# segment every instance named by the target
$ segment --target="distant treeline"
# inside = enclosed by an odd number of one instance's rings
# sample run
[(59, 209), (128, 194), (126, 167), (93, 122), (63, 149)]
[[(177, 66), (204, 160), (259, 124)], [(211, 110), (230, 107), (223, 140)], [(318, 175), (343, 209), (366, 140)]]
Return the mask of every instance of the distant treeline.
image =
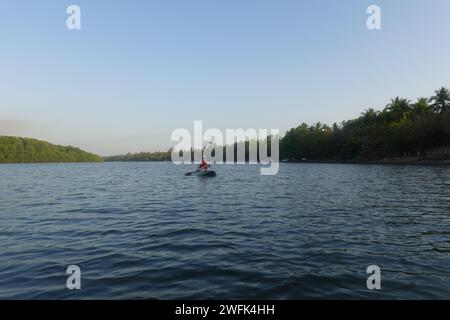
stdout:
[(398, 97), (394, 98), (382, 111), (367, 110), (358, 118), (330, 126), (319, 123), (311, 126), (304, 123), (299, 126), (288, 131), (280, 142), (280, 153), (282, 159), (295, 160), (355, 160), (362, 161), (398, 157), (424, 157), (439, 148), (450, 146), (450, 93), (448, 89), (443, 87), (435, 92), (435, 95), (430, 98), (421, 98), (413, 103), (407, 99)]
[[(104, 160), (108, 162), (138, 162), (167, 161), (171, 161), (172, 148), (165, 152), (150, 152), (130, 153), (123, 155), (118, 155), (114, 156), (104, 157)], [(234, 159), (235, 163), (238, 159), (237, 158), (238, 148), (243, 148), (245, 152), (245, 161), (249, 161), (249, 141), (245, 142), (240, 142), (230, 146), (220, 146), (216, 148), (222, 148), (223, 158), (223, 162), (227, 162), (226, 161), (227, 150), (231, 150), (231, 148), (234, 148)], [(197, 161), (201, 154), (201, 150), (192, 149), (190, 150), (184, 151), (190, 153), (190, 158), (192, 162)], [(266, 140), (262, 141), (267, 144), (268, 154), (270, 157), (271, 153), (271, 136), (268, 139), (268, 145)], [(256, 151), (259, 152), (259, 141), (253, 141), (256, 145)], [(211, 150), (211, 154), (214, 158), (216, 156), (215, 149)], [(183, 155), (183, 151), (179, 151), (181, 156)], [(259, 161), (259, 155), (256, 160)], [(205, 158), (207, 157), (205, 154)]]
[(0, 163), (48, 163), (71, 162), (99, 162), (104, 160), (101, 157), (91, 153), (86, 152), (74, 147), (67, 147), (50, 144), (50, 143), (33, 139), (16, 137), (0, 136)]
[(171, 151), (166, 152), (146, 152), (134, 153), (130, 153), (123, 155), (118, 155), (114, 156), (104, 157), (104, 161), (113, 162), (140, 162), (163, 161), (171, 161)]

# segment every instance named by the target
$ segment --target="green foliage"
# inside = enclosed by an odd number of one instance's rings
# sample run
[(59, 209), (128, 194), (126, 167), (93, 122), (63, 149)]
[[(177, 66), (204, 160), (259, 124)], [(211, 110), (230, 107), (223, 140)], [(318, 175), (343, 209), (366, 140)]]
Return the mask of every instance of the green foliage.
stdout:
[(101, 157), (91, 153), (86, 152), (74, 147), (68, 146), (67, 147), (54, 145), (47, 142), (33, 139), (16, 137), (0, 136), (0, 163), (48, 163), (71, 162), (98, 162), (103, 161)]
[(318, 123), (311, 126), (304, 123), (296, 128), (289, 130), (280, 142), (281, 159), (298, 160), (306, 159), (311, 160), (377, 160), (389, 157), (421, 156), (426, 155), (427, 150), (444, 146), (450, 146), (450, 95), (448, 89), (442, 88), (437, 91), (435, 96), (429, 99), (421, 98), (415, 103), (411, 104), (409, 100), (399, 97), (393, 98), (383, 111), (367, 110), (359, 117), (339, 124), (335, 124), (331, 127)]

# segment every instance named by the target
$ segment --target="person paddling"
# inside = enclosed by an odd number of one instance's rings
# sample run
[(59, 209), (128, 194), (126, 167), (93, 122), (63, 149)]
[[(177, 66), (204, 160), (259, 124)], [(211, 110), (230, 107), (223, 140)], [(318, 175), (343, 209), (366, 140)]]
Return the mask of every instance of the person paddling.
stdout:
[(207, 163), (203, 158), (199, 166), (199, 170), (202, 170), (206, 172), (208, 170), (209, 166), (209, 164), (207, 164)]
[(185, 173), (185, 176), (192, 176), (192, 175), (204, 177), (216, 177), (217, 173), (213, 170), (209, 170), (210, 166), (211, 167), (205, 160), (204, 155), (204, 151), (206, 147), (205, 146), (202, 150), (202, 159), (197, 169), (193, 172), (191, 172)]

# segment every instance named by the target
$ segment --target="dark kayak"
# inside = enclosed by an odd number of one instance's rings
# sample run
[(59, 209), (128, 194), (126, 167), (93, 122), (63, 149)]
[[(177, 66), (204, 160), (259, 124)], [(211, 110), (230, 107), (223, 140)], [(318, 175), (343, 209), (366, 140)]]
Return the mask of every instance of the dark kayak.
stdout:
[(187, 176), (191, 176), (208, 177), (216, 177), (216, 172), (211, 170), (209, 171), (198, 171), (200, 170), (184, 174)]

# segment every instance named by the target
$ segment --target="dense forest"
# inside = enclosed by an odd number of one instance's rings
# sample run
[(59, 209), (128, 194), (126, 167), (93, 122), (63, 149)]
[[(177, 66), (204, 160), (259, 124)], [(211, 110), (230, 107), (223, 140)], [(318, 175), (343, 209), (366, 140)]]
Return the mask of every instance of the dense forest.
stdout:
[(50, 143), (33, 139), (16, 137), (0, 136), (0, 163), (48, 163), (71, 162), (99, 162), (104, 160), (101, 157), (91, 153), (86, 152), (74, 147), (67, 147), (50, 144)]
[(443, 87), (435, 92), (435, 95), (430, 98), (420, 98), (416, 102), (412, 102), (405, 98), (395, 97), (381, 112), (370, 108), (361, 114), (358, 118), (330, 126), (319, 123), (312, 125), (303, 124), (288, 131), (280, 142), (280, 153), (281, 159), (294, 160), (303, 160), (346, 161), (350, 160), (363, 161), (371, 161), (397, 157), (438, 158), (444, 158), (449, 156), (448, 151), (450, 144), (450, 93), (448, 89)]

